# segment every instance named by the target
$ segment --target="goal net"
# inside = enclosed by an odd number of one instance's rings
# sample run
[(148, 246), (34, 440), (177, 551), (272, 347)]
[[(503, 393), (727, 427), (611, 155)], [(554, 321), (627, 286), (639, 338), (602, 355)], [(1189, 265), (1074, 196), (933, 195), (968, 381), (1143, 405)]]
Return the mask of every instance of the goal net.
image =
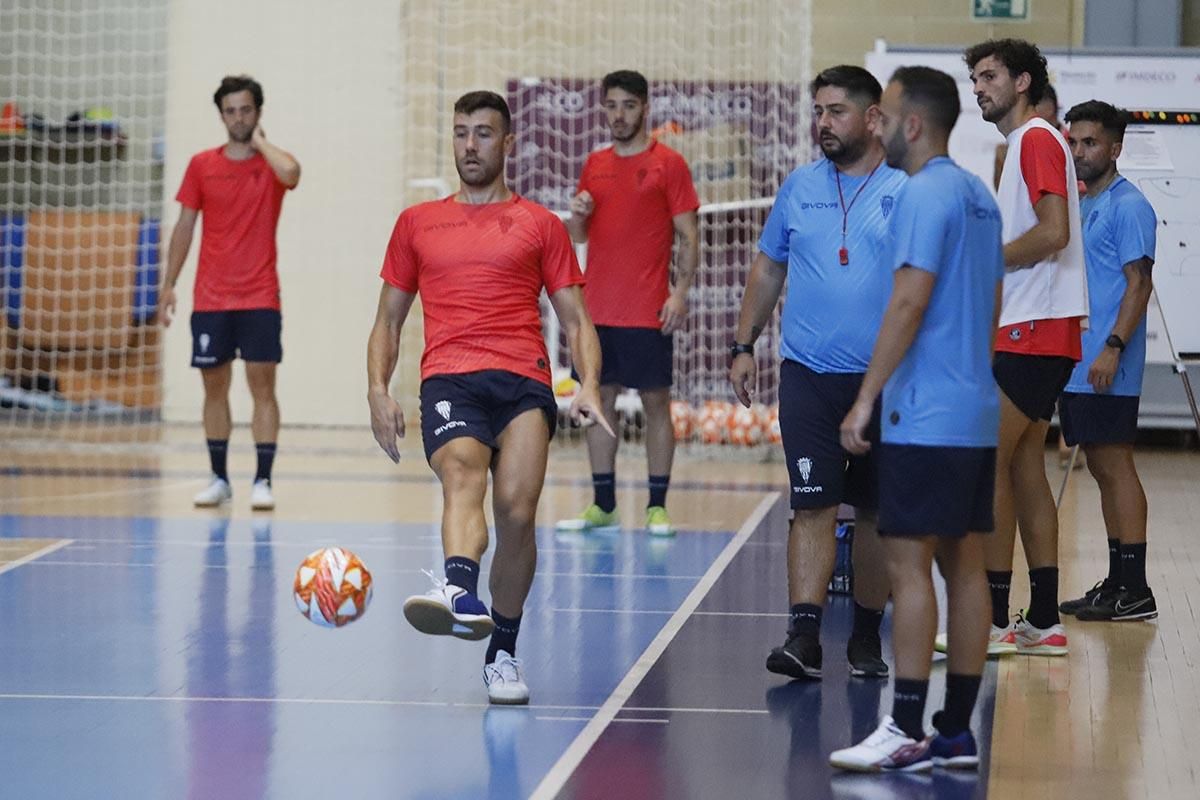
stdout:
[[(506, 96), (513, 110), (517, 147), (507, 174), (515, 191), (564, 215), (588, 153), (610, 142), (601, 107), (600, 78), (615, 69), (637, 69), (649, 78), (651, 89), (649, 125), (657, 138), (685, 155), (700, 197), (701, 264), (690, 298), (690, 319), (675, 339), (675, 387), (677, 428), (680, 438), (753, 445), (769, 435), (770, 409), (776, 402), (777, 320), (759, 342), (760, 370), (756, 413), (736, 415), (727, 379), (728, 347), (734, 333), (744, 283), (773, 194), (789, 172), (812, 156), (806, 88), (811, 67), (811, 0), (766, 0), (728, 3), (663, 0), (652, 5), (621, 0), (587, 3), (552, 0), (543, 3), (498, 5), (477, 0), (450, 0), (440, 3), (408, 3), (402, 23), (402, 119), (407, 120), (402, 145), (406, 205), (451, 192), (457, 181), (449, 137), (453, 101), (468, 90), (491, 89)], [(641, 423), (636, 394), (619, 401), (625, 438), (640, 438)], [(567, 354), (547, 313), (551, 350), (557, 352), (557, 376), (569, 376)], [(420, 325), (413, 325), (403, 344), (402, 361), (414, 364), (420, 353)], [(415, 384), (399, 386), (400, 394), (416, 395)], [(569, 392), (568, 379), (558, 388)]]
[(0, 319), (0, 439), (65, 437), (74, 440), (136, 440), (154, 436), (157, 427), (140, 423), (157, 418), (160, 392), (158, 335), (151, 321), (157, 299), (163, 132), (165, 116), (165, 61), (167, 0), (5, 0), (0, 6)]

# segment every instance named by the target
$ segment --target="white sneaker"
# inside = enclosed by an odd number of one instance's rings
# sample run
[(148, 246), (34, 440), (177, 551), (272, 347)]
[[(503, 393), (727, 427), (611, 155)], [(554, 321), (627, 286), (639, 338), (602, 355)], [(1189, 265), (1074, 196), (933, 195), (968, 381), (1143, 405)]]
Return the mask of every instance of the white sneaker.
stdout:
[(523, 678), (521, 661), (515, 658), (505, 651), (499, 651), (494, 662), (483, 667), (483, 676), (490, 702), (496, 704), (514, 705), (527, 704), (529, 700), (529, 689)]
[(830, 757), (830, 765), (842, 769), (861, 772), (897, 771), (908, 772), (923, 772), (932, 769), (932, 759), (930, 753), (930, 739), (914, 740), (896, 726), (891, 716), (885, 716), (877, 729), (858, 745), (833, 752)]
[(425, 594), (411, 596), (406, 599), (403, 608), (404, 614), (409, 623), (420, 632), (432, 635), (448, 635), (467, 640), (479, 640), (492, 635), (495, 624), (486, 607), (479, 599), (462, 588), (446, 582), (427, 570), (421, 570), (434, 582), (434, 588)]
[(271, 484), (269, 479), (258, 479), (253, 485), (251, 496), (251, 506), (252, 510), (272, 510), (276, 507), (271, 488)]
[[(987, 654), (990, 657), (1013, 654), (1019, 652), (1015, 637), (1015, 624), (1010, 622), (1006, 627), (990, 626)], [(934, 648), (937, 653), (946, 653), (948, 645), (947, 633), (943, 632), (936, 635)]]
[(230, 484), (225, 480), (213, 475), (210, 485), (194, 496), (193, 501), (195, 507), (215, 507), (232, 499), (232, 490)]

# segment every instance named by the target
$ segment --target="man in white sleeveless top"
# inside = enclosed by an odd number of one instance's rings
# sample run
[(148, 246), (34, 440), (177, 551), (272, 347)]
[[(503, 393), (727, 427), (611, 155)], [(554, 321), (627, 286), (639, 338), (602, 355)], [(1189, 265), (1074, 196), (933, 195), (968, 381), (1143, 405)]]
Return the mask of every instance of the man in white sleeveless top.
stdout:
[[(1006, 137), (1008, 149), (998, 191), (998, 203), (1002, 214), (1006, 272), (993, 372), (1001, 392), (1001, 421), (996, 463), (995, 534), (987, 540), (986, 563), (994, 605), (989, 654), (1066, 655), (1068, 642), (1058, 612), (1057, 513), (1045, 470), (1045, 440), (1057, 398), (1082, 355), (1080, 337), (1089, 311), (1076, 175), (1069, 148), (1059, 131), (1036, 115), (1035, 108), (1049, 86), (1046, 60), (1035, 45), (1021, 40), (1006, 39), (983, 42), (968, 49), (965, 56), (981, 113)], [(1031, 597), (1028, 612), (1010, 622), (1007, 614), (1017, 523), (1030, 570)]]

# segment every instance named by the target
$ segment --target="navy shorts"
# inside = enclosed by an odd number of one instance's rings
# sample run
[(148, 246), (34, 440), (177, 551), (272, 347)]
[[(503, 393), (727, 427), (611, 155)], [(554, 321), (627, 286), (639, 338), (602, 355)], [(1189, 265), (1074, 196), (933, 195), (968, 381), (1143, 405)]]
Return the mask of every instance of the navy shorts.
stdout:
[(879, 447), (879, 532), (883, 535), (960, 537), (973, 532), (990, 532), (994, 529), (993, 510), (996, 448), (992, 447), (960, 447), (883, 444)]
[[(791, 484), (791, 509), (820, 509), (843, 503), (868, 510), (878, 508), (878, 487), (875, 446), (864, 456), (853, 456), (841, 447), (840, 426), (855, 401), (863, 378), (862, 374), (818, 373), (797, 362), (784, 360), (780, 368), (779, 403), (779, 423)], [(878, 402), (866, 436), (869, 441), (879, 442), (880, 408)]]
[(1134, 444), (1137, 436), (1140, 397), (1099, 394), (1063, 392), (1059, 401), (1059, 417), (1064, 439), (1069, 446), (1081, 445)]
[(191, 317), (193, 344), (191, 366), (202, 368), (216, 367), (239, 357), (248, 362), (280, 363), (282, 359), (281, 328), (281, 312), (273, 309), (255, 309), (227, 311), (194, 311)]
[(538, 381), (503, 370), (487, 370), (472, 373), (432, 376), (422, 382), (420, 396), (422, 438), (427, 461), (431, 460), (433, 453), (446, 442), (464, 436), (471, 437), (496, 450), (498, 437), (513, 419), (531, 409), (540, 409), (546, 417), (550, 438), (554, 435), (557, 419), (557, 404), (550, 387)]
[(1074, 370), (1075, 362), (1069, 357), (1030, 355), (996, 351), (993, 361), (993, 374), (999, 388), (1020, 411), (1033, 422), (1048, 421), (1052, 419), (1057, 401)]
[(673, 378), (673, 335), (665, 335), (658, 329), (602, 326), (596, 326), (602, 356), (601, 385), (617, 385), (627, 388), (650, 390), (671, 387)]

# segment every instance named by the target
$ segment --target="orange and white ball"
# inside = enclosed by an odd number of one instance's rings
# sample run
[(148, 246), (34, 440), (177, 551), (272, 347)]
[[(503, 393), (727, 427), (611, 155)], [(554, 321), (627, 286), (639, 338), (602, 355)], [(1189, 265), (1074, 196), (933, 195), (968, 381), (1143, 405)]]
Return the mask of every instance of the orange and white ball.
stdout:
[(698, 416), (696, 425), (701, 441), (707, 444), (715, 444), (724, 443), (728, 436), (728, 422), (730, 417), (734, 412), (734, 403), (711, 400), (705, 403)]
[(727, 438), (730, 443), (745, 446), (757, 445), (762, 442), (765, 434), (764, 421), (764, 408), (757, 404), (749, 408), (738, 405), (727, 421), (728, 434)]
[(670, 406), (670, 412), (676, 441), (684, 442), (690, 440), (694, 431), (695, 417), (695, 411), (689, 404), (683, 401), (671, 401)]
[(371, 573), (354, 553), (339, 547), (319, 549), (308, 555), (298, 567), (294, 584), (294, 597), (298, 610), (312, 622), (323, 627), (341, 627), (360, 618), (364, 614), (371, 599), (373, 589)]

